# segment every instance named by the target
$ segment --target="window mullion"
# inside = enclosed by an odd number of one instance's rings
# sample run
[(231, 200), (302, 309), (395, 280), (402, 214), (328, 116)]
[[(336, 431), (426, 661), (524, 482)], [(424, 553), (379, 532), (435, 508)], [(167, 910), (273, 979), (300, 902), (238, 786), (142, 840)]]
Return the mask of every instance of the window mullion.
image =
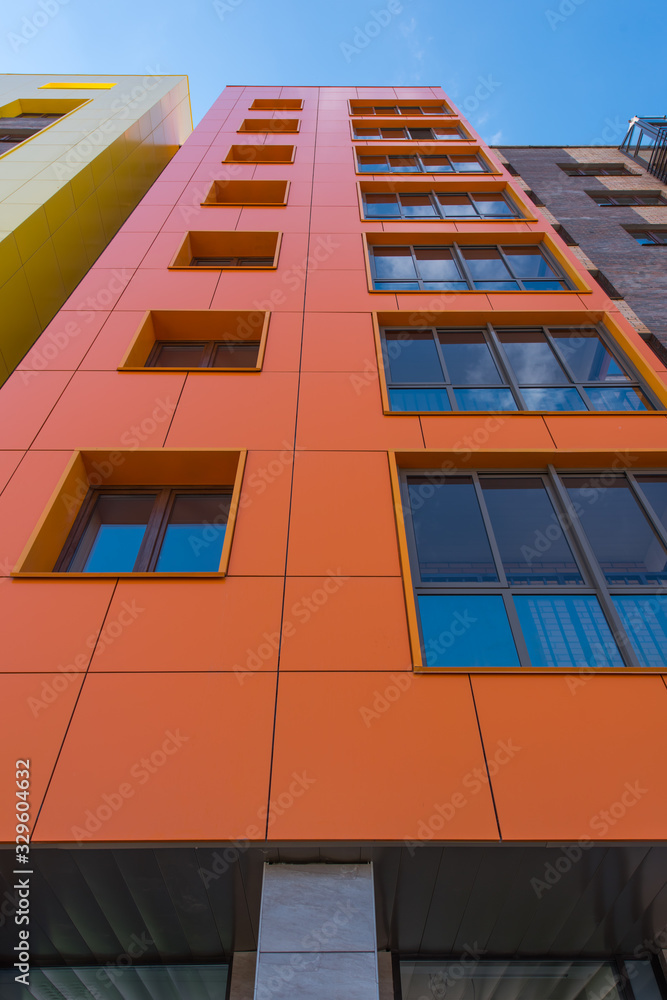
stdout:
[(520, 664), (523, 668), (532, 666), (526, 642), (525, 641), (518, 614), (514, 601), (514, 594), (508, 590), (503, 593), (503, 598), (506, 612), (512, 635), (518, 654)]
[(202, 358), (201, 367), (206, 368), (212, 367), (213, 358), (216, 348), (216, 342), (212, 340), (204, 349), (204, 353)]
[(526, 290), (523, 280), (517, 277), (516, 276), (504, 251), (501, 245), (497, 244), (496, 248), (512, 279), (520, 285), (521, 290)]
[(157, 560), (156, 543), (161, 534), (172, 491), (168, 488), (163, 488), (156, 497), (135, 564), (135, 572), (145, 572), (153, 570)]
[(583, 563), (589, 578), (593, 583), (594, 590), (609, 624), (621, 655), (628, 667), (639, 668), (640, 664), (623, 626), (617, 610), (610, 595), (606, 579), (599, 565), (584, 531), (578, 520), (574, 507), (554, 465), (548, 465), (548, 475), (556, 505), (557, 515), (564, 511), (565, 517), (561, 522), (565, 537), (574, 543), (573, 550)]
[(640, 508), (648, 519), (653, 529), (658, 536), (662, 544), (667, 548), (667, 531), (661, 521), (650, 502), (643, 492), (641, 484), (637, 482), (634, 474), (628, 471), (626, 474), (631, 487), (631, 491), (635, 496)]
[(474, 282), (459, 247), (458, 243), (454, 242), (451, 245), (452, 253), (457, 264), (466, 281), (468, 284), (469, 290), (475, 290)]
[(452, 381), (449, 375), (447, 367), (438, 334), (438, 329), (433, 327), (431, 331), (435, 342), (436, 350), (441, 368), (446, 384), (451, 385)]
[[(422, 583), (419, 562), (419, 556), (414, 529), (413, 519), (408, 482), (408, 475), (405, 473), (401, 473), (400, 483), (401, 495), (401, 504), (403, 516), (403, 520), (407, 538), (410, 568), (416, 587), (426, 587), (429, 586)], [(427, 478), (433, 478), (427, 473), (420, 473)]]
[(579, 385), (578, 381), (574, 376), (566, 359), (563, 352), (561, 352), (555, 338), (553, 338), (548, 328), (544, 326), (541, 328), (558, 362), (564, 370), (573, 385)]
[(500, 342), (491, 323), (486, 323), (487, 339), (487, 343), (492, 355), (504, 378), (506, 383), (510, 388), (520, 409), (525, 410), (526, 408), (519, 385), (512, 367), (507, 358)]
[(415, 247), (411, 243), (410, 248), (413, 265), (419, 286), (420, 286), (420, 290), (424, 291), (422, 277), (419, 269), (415, 251)]
[(504, 588), (508, 588), (508, 584), (502, 560), (498, 546), (496, 542), (491, 520), (484, 500), (482, 487), (479, 481), (479, 477), (477, 472), (473, 472), (472, 477), (482, 518), (496, 566), (496, 570), (500, 583)]

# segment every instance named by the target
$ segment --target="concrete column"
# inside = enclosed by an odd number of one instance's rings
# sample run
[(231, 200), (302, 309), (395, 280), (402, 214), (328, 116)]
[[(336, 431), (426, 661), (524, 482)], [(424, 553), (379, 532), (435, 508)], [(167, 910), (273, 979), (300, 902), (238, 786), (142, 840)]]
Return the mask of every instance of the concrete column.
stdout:
[(264, 872), (254, 1000), (378, 1000), (378, 974), (372, 865), (309, 864), (305, 865), (265, 864)]

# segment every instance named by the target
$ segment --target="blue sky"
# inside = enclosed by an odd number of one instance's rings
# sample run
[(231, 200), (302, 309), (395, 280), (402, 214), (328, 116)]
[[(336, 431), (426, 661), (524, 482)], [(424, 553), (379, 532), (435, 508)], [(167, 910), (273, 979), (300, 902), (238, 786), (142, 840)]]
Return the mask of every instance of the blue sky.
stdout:
[(667, 113), (666, 84), (663, 48), (664, 0), (376, 0), (282, 0), (112, 0), (5, 0), (0, 17), (0, 65), (6, 73), (127, 73), (188, 74), (195, 124), (226, 84), (397, 85), (441, 85), (487, 141), (504, 144), (618, 144), (632, 114), (659, 115)]

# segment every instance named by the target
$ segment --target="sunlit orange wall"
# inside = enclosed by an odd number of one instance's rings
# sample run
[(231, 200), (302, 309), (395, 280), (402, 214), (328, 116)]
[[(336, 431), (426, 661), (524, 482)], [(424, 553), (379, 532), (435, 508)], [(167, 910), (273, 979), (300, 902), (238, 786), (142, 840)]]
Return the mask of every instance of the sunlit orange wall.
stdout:
[[(664, 836), (665, 685), (662, 676), (414, 675), (412, 667), (387, 453), (449, 453), (486, 424), (487, 415), (385, 416), (382, 410), (371, 312), (452, 311), (496, 319), (521, 312), (614, 315), (628, 350), (664, 381), (658, 362), (601, 291), (505, 296), (474, 292), (447, 297), (368, 292), (361, 233), (435, 231), (432, 224), (361, 222), (353, 155), (348, 99), (443, 99), (439, 88), (229, 88), (219, 98), (0, 393), (0, 613), (2, 644), (2, 759), (32, 758), (35, 842), (131, 842), (249, 840), (508, 840), (649, 839)], [(89, 448), (248, 448), (243, 492), (227, 579), (16, 579), (9, 576), (74, 451)], [(257, 375), (117, 371), (148, 309), (271, 310), (264, 369)], [(622, 448), (636, 455), (666, 449), (665, 415), (519, 414), (508, 418), (483, 447), (507, 467), (516, 453), (540, 452), (539, 467), (560, 455), (590, 452), (592, 464)], [(282, 231), (278, 270), (265, 272), (168, 271), (187, 230)], [(289, 200), (285, 207), (201, 207), (213, 180), (289, 179)], [(303, 110), (274, 113), (301, 120), (299, 133), (287, 135), (236, 133), (244, 119), (273, 114), (248, 110), (255, 98), (303, 98)], [(230, 145), (244, 142), (295, 144), (295, 162), (282, 165), (222, 164)], [(605, 830), (594, 820), (637, 784), (646, 790)], [(551, 231), (536, 209), (534, 222), (475, 224), (475, 232)], [(554, 233), (554, 243), (575, 268), (581, 265)], [(15, 837), (9, 811), (4, 810), (3, 840)], [(466, 222), (440, 227), (441, 231), (466, 232)], [(514, 183), (498, 164), (498, 178)]]

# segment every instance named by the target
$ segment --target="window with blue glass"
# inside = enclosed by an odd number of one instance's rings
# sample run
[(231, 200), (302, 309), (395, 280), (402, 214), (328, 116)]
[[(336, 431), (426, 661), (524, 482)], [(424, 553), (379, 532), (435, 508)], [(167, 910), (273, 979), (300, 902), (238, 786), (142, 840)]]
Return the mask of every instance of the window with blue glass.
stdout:
[(357, 155), (358, 172), (375, 174), (384, 173), (490, 173), (490, 166), (476, 153), (457, 154), (433, 153), (422, 151), (407, 153), (390, 153), (380, 152), (368, 154), (358, 150)]
[(208, 490), (181, 488), (158, 488), (160, 489), (91, 490), (85, 500), (55, 569), (62, 572), (101, 573), (162, 572), (215, 572), (219, 570), (232, 493), (231, 489), (224, 488)]
[(528, 667), (574, 669), (631, 667), (665, 669), (667, 656), (667, 473), (558, 473), (552, 470), (515, 474), (485, 473), (404, 473), (402, 482), (403, 500), (420, 625), (424, 665), (431, 668)]
[(388, 192), (363, 192), (363, 198), (365, 219), (436, 219), (440, 220), (455, 219), (518, 219), (524, 217), (509, 197), (504, 192), (467, 192), (452, 193), (433, 191), (409, 192), (396, 193)]
[(393, 412), (438, 412), (478, 410), (586, 411), (645, 411), (659, 407), (627, 360), (620, 358), (602, 329), (590, 327), (502, 329), (489, 325), (478, 329), (382, 329), (382, 347), (390, 407)]
[(434, 124), (430, 126), (419, 123), (408, 123), (399, 126), (393, 123), (378, 123), (378, 125), (365, 125), (353, 123), (353, 138), (358, 139), (379, 139), (435, 141), (449, 140), (458, 141), (470, 139), (461, 126)]
[(567, 290), (573, 287), (545, 247), (536, 245), (480, 246), (452, 244), (430, 246), (410, 245), (370, 245), (369, 250), (374, 289), (402, 291), (468, 291), (550, 291)]

